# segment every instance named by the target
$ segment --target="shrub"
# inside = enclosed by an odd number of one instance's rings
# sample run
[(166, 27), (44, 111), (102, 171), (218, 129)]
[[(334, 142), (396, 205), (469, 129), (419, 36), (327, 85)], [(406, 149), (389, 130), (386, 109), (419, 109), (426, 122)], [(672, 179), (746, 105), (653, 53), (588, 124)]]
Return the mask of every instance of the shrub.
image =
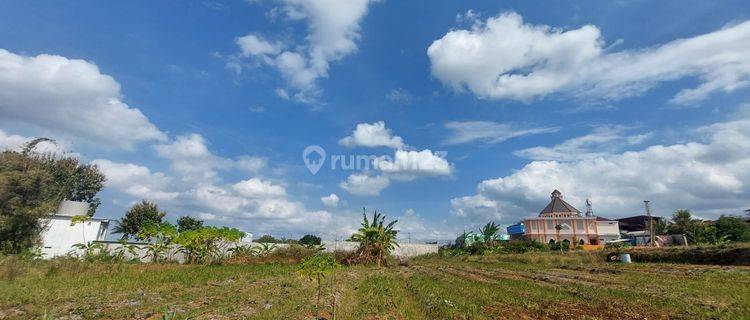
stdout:
[(538, 242), (534, 240), (527, 240), (514, 240), (507, 242), (504, 246), (505, 251), (509, 253), (523, 253), (530, 252), (545, 251), (550, 250), (548, 246), (542, 243)]

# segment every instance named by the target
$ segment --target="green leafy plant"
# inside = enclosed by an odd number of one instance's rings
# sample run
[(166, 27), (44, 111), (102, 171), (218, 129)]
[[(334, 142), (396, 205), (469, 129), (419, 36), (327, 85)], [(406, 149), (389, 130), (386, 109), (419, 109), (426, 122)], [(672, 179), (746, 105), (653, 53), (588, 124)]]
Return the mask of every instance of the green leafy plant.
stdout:
[(481, 235), (482, 234), (484, 238), (484, 242), (487, 244), (491, 244), (497, 242), (496, 240), (498, 233), (500, 229), (498, 225), (491, 221), (492, 222), (489, 222), (479, 230)]
[(379, 267), (387, 263), (387, 258), (392, 251), (397, 245), (396, 238), (398, 231), (393, 228), (398, 220), (391, 221), (387, 225), (385, 222), (386, 216), (381, 214), (376, 211), (373, 214), (372, 221), (368, 220), (366, 213), (363, 209), (363, 220), (357, 233), (351, 236), (351, 240), (359, 243), (359, 245), (353, 262), (360, 263), (368, 263), (375, 262)]
[(235, 243), (243, 238), (245, 234), (237, 229), (225, 227), (218, 228), (216, 227), (202, 227), (197, 229), (180, 232), (174, 242), (180, 246), (180, 250), (185, 256), (185, 261), (189, 263), (197, 263), (201, 262), (208, 263), (217, 263), (222, 261), (226, 258), (225, 253), (230, 252), (227, 248), (230, 244)]
[(316, 281), (317, 289), (315, 311), (315, 318), (319, 319), (319, 313), (320, 299), (322, 291), (322, 280), (336, 268), (340, 267), (340, 266), (331, 255), (319, 253), (310, 257), (303, 259), (297, 268), (297, 272), (311, 280)]
[(146, 247), (147, 254), (142, 258), (150, 258), (152, 263), (159, 262), (163, 262), (169, 258), (164, 255), (171, 250), (173, 240), (177, 235), (177, 230), (175, 226), (167, 222), (163, 222), (159, 223), (150, 223), (142, 227), (137, 236), (140, 239), (145, 239), (149, 241)]
[(260, 257), (266, 256), (277, 249), (277, 245), (273, 243), (261, 243), (253, 248), (255, 257), (256, 256), (262, 256)]

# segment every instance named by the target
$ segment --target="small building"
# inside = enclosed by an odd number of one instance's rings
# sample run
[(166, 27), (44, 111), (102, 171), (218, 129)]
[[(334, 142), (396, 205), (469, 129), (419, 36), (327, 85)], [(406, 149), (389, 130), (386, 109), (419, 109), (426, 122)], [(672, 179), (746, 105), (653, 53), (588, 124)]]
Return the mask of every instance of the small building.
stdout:
[(74, 216), (86, 215), (89, 208), (89, 204), (84, 202), (66, 201), (61, 203), (56, 213), (47, 218), (43, 219), (44, 229), (42, 230), (41, 237), (42, 242), (41, 251), (43, 258), (50, 258), (65, 255), (76, 250), (72, 246), (81, 243), (87, 243), (93, 241), (103, 241), (107, 234), (110, 220), (93, 217), (86, 221), (77, 223), (72, 226), (72, 220)]
[[(617, 219), (619, 223), (619, 227), (621, 231), (625, 232), (629, 232), (648, 231), (649, 216), (645, 215), (638, 215), (629, 217)], [(653, 216), (651, 217), (654, 221), (654, 224), (660, 223), (664, 218), (660, 217)]]
[(619, 239), (620, 235), (618, 221), (594, 216), (583, 216), (580, 211), (565, 201), (560, 191), (554, 190), (551, 195), (551, 202), (539, 213), (538, 217), (524, 219), (521, 224), (513, 226), (514, 230), (508, 229), (509, 234), (518, 234), (521, 225), (526, 238), (544, 243), (559, 242), (566, 242), (578, 245), (599, 245), (611, 241)]

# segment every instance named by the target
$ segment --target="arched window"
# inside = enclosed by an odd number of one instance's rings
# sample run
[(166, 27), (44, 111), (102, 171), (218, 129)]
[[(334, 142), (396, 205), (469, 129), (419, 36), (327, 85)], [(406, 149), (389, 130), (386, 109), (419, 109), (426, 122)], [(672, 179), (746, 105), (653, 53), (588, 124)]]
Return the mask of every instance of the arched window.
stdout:
[(549, 244), (555, 244), (555, 240), (554, 239), (550, 239), (549, 242)]
[(584, 245), (585, 243), (586, 242), (582, 239), (580, 239), (578, 243), (580, 245)]

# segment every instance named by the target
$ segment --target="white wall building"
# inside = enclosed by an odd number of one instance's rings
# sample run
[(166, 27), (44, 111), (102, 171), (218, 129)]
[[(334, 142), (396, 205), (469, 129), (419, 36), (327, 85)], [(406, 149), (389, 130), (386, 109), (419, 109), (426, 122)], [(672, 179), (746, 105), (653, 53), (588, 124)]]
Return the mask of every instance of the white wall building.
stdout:
[(93, 217), (86, 221), (71, 225), (72, 219), (74, 216), (87, 214), (89, 207), (88, 203), (69, 201), (62, 202), (58, 210), (50, 217), (43, 220), (45, 226), (41, 234), (42, 243), (41, 250), (44, 258), (50, 258), (67, 254), (74, 251), (73, 245), (80, 243), (87, 243), (93, 241), (101, 241), (105, 239), (109, 225), (110, 220)]

